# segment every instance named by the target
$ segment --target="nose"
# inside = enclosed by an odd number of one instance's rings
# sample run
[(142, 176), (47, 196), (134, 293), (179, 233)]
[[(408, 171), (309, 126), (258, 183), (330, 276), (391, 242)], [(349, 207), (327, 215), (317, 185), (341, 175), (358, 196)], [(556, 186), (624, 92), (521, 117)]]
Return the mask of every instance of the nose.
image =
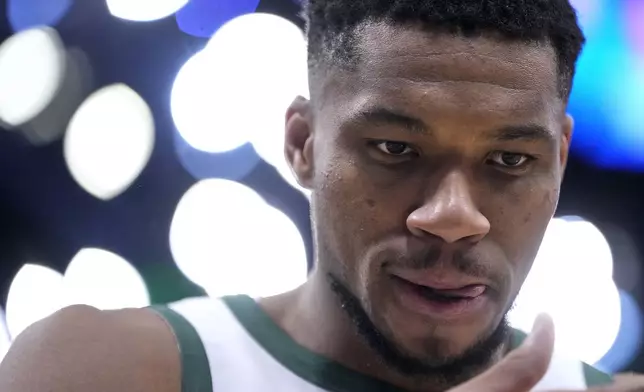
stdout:
[(490, 232), (490, 222), (479, 210), (472, 197), (470, 188), (465, 173), (453, 172), (446, 175), (441, 181), (438, 188), (423, 204), (409, 215), (406, 223), (409, 230), (416, 236), (423, 237), (430, 235), (442, 238), (446, 243), (453, 243), (463, 240), (471, 242), (478, 242)]

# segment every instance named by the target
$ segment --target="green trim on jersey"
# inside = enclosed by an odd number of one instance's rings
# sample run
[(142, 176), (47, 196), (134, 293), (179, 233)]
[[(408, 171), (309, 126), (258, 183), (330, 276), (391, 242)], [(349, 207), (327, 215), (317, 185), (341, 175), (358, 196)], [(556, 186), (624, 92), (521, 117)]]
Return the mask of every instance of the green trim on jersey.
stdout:
[(597, 369), (583, 362), (583, 368), (585, 380), (588, 387), (592, 387), (606, 385), (613, 383), (613, 378), (609, 375), (600, 371)]
[[(582, 362), (584, 376), (587, 387), (592, 387), (606, 385), (612, 383), (613, 381), (612, 377), (587, 364)], [(512, 342), (511, 346), (514, 348), (518, 347), (525, 339), (527, 336), (524, 332), (516, 330), (512, 338)]]
[(254, 299), (244, 295), (222, 298), (242, 325), (255, 340), (275, 359), (292, 372), (310, 383), (328, 391), (339, 392), (354, 392), (359, 391), (382, 392), (405, 392), (404, 390), (382, 381), (375, 379), (352, 370), (334, 361), (308, 350), (296, 342), (264, 312)]
[[(276, 360), (293, 373), (312, 384), (332, 392), (352, 392), (359, 391), (382, 392), (406, 392), (403, 389), (357, 372), (307, 349), (297, 343), (278, 325), (270, 317), (253, 299), (245, 295), (223, 297), (222, 299), (248, 334)], [(161, 315), (173, 329), (180, 350), (182, 366), (182, 392), (213, 392), (209, 361), (201, 339), (194, 327), (180, 314), (165, 306), (152, 306), (151, 308)], [(582, 365), (587, 386), (591, 387), (611, 383), (613, 378), (586, 364)], [(517, 348), (526, 339), (526, 333), (513, 329), (510, 345), (510, 350)]]
[(156, 305), (149, 307), (162, 316), (171, 327), (176, 338), (181, 358), (181, 377), (182, 392), (213, 392), (209, 361), (200, 336), (191, 323), (178, 313), (166, 306)]

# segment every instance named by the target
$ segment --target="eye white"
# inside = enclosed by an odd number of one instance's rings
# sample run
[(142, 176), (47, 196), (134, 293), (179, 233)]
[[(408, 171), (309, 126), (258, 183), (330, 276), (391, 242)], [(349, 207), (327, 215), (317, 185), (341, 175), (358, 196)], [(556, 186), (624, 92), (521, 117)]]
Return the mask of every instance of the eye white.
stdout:
[(399, 156), (408, 154), (414, 151), (406, 144), (401, 142), (397, 142), (385, 141), (377, 144), (377, 148), (384, 153), (390, 155)]

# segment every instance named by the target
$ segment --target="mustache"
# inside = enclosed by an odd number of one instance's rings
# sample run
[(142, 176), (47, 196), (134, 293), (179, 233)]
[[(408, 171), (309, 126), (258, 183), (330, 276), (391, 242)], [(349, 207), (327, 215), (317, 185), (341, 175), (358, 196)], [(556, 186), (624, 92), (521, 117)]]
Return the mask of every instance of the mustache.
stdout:
[(445, 268), (457, 271), (465, 275), (480, 278), (486, 278), (497, 281), (501, 278), (495, 274), (489, 263), (485, 262), (482, 257), (471, 251), (457, 250), (448, 253), (450, 255), (445, 255), (446, 252), (440, 247), (434, 246), (403, 252), (392, 250), (383, 251), (382, 257), (383, 265), (390, 265), (407, 269), (420, 270)]

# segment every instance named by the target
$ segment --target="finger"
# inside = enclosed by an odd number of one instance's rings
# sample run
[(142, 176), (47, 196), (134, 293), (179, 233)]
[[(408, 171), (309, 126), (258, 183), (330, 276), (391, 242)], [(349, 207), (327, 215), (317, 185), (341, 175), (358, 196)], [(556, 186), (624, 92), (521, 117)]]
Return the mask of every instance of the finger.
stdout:
[(449, 392), (526, 392), (531, 390), (541, 379), (548, 369), (554, 348), (554, 323), (548, 315), (542, 313), (535, 322), (532, 331), (521, 346), (511, 352), (504, 359), (487, 371), (464, 384), (455, 388)]
[[(630, 374), (618, 374), (613, 376), (614, 383), (593, 387), (585, 390), (582, 392), (644, 392), (644, 375), (632, 373)], [(556, 391), (552, 390), (546, 392), (581, 392), (577, 390), (558, 390)]]
[(644, 376), (635, 374), (622, 374), (614, 376), (614, 382), (611, 384), (590, 388), (587, 392), (644, 392)]
[(630, 372), (632, 373), (624, 373), (614, 374), (613, 379), (615, 384), (635, 384), (639, 383), (644, 385), (644, 375)]

